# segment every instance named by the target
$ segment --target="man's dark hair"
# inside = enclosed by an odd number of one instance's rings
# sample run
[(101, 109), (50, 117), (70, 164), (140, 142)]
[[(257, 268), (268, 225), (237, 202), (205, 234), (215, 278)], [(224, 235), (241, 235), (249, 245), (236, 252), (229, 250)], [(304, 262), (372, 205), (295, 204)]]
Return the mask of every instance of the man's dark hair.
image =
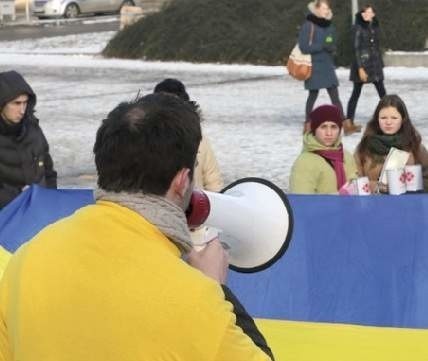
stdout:
[(201, 132), (199, 116), (187, 103), (174, 96), (163, 94), (152, 94), (143, 97), (133, 102), (122, 103), (110, 112), (98, 130), (94, 147), (95, 162), (98, 174), (98, 186), (103, 189), (109, 191), (143, 192), (158, 195), (165, 195), (173, 178), (180, 169), (187, 168), (191, 169), (190, 176), (193, 177), (193, 170), (201, 137)]

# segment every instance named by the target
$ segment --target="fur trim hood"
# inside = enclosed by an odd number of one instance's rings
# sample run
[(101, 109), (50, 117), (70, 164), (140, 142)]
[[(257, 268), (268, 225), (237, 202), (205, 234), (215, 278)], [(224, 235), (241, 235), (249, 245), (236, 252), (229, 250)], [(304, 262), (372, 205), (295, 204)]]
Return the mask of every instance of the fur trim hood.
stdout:
[[(311, 1), (307, 6), (309, 12), (315, 16), (316, 16), (315, 3), (315, 1)], [(333, 13), (331, 9), (330, 8), (330, 12), (326, 18), (326, 20), (331, 20), (333, 16)]]

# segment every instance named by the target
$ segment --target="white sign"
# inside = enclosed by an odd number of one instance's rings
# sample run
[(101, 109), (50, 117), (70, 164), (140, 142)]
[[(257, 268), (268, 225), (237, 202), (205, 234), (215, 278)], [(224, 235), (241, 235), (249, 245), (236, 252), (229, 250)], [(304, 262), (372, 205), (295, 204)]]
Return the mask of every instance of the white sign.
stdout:
[(14, 0), (0, 0), (0, 21), (3, 22), (4, 16), (10, 16), (14, 22), (15, 18), (15, 4)]

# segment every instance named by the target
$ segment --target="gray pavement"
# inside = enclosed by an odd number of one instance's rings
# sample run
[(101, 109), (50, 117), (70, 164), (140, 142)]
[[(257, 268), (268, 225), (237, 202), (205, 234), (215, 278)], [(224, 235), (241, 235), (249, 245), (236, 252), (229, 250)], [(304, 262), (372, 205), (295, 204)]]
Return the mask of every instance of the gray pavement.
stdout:
[(0, 27), (0, 41), (9, 41), (25, 39), (33, 39), (45, 37), (50, 37), (84, 33), (90, 33), (108, 31), (114, 31), (119, 29), (119, 16), (97, 16), (81, 18), (68, 22), (61, 20), (37, 21), (33, 19), (28, 23), (26, 23), (18, 17), (18, 21), (15, 23), (6, 23), (6, 25)]

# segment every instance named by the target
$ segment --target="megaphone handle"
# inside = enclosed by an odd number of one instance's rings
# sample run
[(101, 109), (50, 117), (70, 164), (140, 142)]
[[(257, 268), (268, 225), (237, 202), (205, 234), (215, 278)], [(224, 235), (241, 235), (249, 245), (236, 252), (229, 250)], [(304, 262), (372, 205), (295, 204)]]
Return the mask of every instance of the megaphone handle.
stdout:
[(200, 251), (205, 248), (206, 244), (213, 240), (219, 236), (219, 230), (213, 227), (211, 227), (203, 226), (193, 231), (191, 231), (191, 235), (193, 247), (196, 251)]
[[(206, 246), (210, 241), (202, 245), (195, 245), (193, 246), (194, 250), (198, 252), (204, 249)], [(226, 243), (224, 242), (220, 242), (225, 251), (231, 250), (230, 249), (231, 247)]]
[(196, 252), (200, 252), (201, 251), (206, 247), (207, 243), (200, 245), (193, 245), (193, 248)]

